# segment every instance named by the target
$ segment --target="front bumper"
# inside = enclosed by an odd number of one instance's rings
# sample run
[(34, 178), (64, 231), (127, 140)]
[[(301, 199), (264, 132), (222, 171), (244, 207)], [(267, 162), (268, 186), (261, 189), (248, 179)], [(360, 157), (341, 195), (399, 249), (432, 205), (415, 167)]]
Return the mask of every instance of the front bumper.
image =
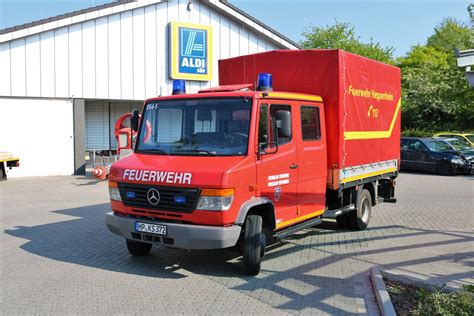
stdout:
[[(180, 224), (156, 221), (157, 220), (143, 220), (114, 214), (113, 212), (108, 212), (105, 218), (106, 224), (110, 231), (127, 239), (156, 244), (160, 244), (174, 248), (191, 249), (220, 249), (234, 246), (238, 241), (241, 231), (241, 227), (236, 225), (225, 227), (221, 227), (198, 225)], [(167, 226), (167, 236), (154, 235), (135, 231), (135, 221), (145, 222), (155, 224), (159, 224)]]
[(455, 172), (463, 174), (474, 174), (474, 164), (453, 164), (453, 165)]

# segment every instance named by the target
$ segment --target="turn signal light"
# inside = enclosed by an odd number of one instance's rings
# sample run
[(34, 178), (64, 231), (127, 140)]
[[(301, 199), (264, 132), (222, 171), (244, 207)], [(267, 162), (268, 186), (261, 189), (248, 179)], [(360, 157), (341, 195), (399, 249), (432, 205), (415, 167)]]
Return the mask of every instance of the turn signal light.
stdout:
[(231, 189), (202, 189), (201, 194), (203, 196), (227, 196), (234, 195), (235, 191), (233, 188), (229, 188)]

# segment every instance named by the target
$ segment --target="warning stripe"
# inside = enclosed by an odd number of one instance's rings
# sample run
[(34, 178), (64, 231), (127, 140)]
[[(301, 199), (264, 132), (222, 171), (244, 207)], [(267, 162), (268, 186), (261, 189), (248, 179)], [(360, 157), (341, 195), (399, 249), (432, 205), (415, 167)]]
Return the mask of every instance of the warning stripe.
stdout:
[(399, 114), (401, 106), (401, 99), (399, 99), (394, 113), (392, 119), (389, 129), (385, 131), (348, 131), (344, 132), (344, 139), (347, 140), (356, 140), (371, 139), (375, 139), (390, 138), (397, 118)]

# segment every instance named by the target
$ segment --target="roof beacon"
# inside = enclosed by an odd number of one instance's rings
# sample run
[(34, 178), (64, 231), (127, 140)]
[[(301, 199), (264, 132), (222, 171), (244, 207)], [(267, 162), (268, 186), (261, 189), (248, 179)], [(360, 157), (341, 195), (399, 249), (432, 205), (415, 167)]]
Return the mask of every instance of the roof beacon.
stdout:
[(175, 95), (186, 94), (186, 89), (185, 80), (174, 80), (173, 83), (173, 88), (172, 95)]
[(273, 91), (272, 84), (272, 75), (268, 73), (260, 73), (258, 76), (257, 92), (258, 91)]

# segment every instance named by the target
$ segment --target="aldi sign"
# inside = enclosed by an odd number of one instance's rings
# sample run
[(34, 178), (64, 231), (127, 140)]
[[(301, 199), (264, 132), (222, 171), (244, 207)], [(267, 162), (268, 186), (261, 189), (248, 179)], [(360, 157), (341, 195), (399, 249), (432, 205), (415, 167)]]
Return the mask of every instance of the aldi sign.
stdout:
[(170, 68), (170, 75), (172, 79), (179, 79), (205, 81), (210, 81), (212, 78), (212, 30), (211, 26), (179, 22), (170, 22), (170, 37), (171, 41), (170, 50), (170, 59), (171, 63)]

